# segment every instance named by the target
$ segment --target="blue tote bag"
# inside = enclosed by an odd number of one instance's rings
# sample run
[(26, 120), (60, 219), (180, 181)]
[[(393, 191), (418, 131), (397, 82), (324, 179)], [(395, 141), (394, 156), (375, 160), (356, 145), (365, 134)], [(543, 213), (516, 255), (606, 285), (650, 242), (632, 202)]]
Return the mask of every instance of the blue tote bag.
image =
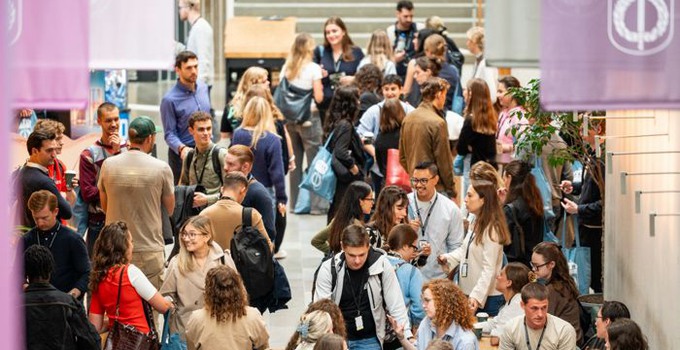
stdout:
[(310, 191), (329, 201), (333, 200), (334, 195), (336, 188), (337, 178), (332, 169), (332, 165), (333, 155), (327, 148), (330, 141), (332, 139), (333, 133), (331, 133), (328, 138), (323, 147), (320, 148), (312, 162), (307, 172), (299, 186), (301, 189), (305, 189)]
[(536, 156), (534, 166), (531, 171), (531, 174), (535, 177), (536, 184), (540, 191), (544, 209), (544, 218), (549, 219), (555, 217), (552, 205), (552, 188), (551, 184), (548, 179), (543, 170), (542, 164), (542, 160), (540, 156)]
[(567, 249), (565, 246), (567, 219), (567, 214), (565, 210), (564, 217), (564, 222), (562, 226), (562, 237), (561, 241), (562, 247), (562, 251), (569, 265), (570, 274), (574, 279), (581, 295), (588, 294), (591, 280), (591, 251), (589, 247), (582, 247), (580, 241), (577, 217), (572, 215), (574, 222), (574, 229), (575, 243), (573, 247)]
[(187, 350), (186, 344), (180, 337), (179, 333), (170, 334), (169, 328), (170, 310), (164, 314), (164, 325), (161, 340), (161, 350)]

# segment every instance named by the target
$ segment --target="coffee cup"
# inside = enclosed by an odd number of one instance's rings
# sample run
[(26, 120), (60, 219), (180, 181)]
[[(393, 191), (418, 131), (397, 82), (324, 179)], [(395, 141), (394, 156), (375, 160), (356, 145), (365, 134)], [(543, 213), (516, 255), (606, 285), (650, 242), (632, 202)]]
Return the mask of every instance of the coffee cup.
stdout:
[(485, 322), (487, 321), (489, 316), (487, 313), (483, 312), (480, 312), (476, 314), (477, 320), (477, 322)]
[(479, 340), (482, 338), (483, 324), (479, 323), (475, 323), (473, 326), (474, 333), (478, 340)]
[(71, 189), (73, 188), (72, 183), (76, 175), (76, 172), (73, 170), (66, 170), (65, 173), (66, 188)]

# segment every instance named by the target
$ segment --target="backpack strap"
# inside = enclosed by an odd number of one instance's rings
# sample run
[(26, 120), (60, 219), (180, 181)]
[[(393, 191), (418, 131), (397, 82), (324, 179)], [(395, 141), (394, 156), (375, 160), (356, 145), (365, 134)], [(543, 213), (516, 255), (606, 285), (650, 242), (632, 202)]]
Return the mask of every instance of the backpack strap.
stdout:
[(243, 207), (242, 212), (242, 228), (252, 227), (252, 208), (248, 207)]
[(189, 170), (194, 157), (195, 149), (190, 149), (188, 153), (186, 158), (185, 169), (187, 172), (187, 174), (189, 174)]
[[(337, 270), (335, 264), (334, 258), (335, 257), (331, 258), (331, 293), (335, 289), (337, 281)], [(339, 258), (340, 260), (340, 269), (344, 263), (345, 257), (344, 253), (342, 253)]]
[(213, 167), (214, 172), (217, 174), (221, 187), (223, 184), (222, 171), (222, 166), (221, 166), (219, 154), (222, 147), (218, 146), (219, 145), (214, 145), (211, 152)]

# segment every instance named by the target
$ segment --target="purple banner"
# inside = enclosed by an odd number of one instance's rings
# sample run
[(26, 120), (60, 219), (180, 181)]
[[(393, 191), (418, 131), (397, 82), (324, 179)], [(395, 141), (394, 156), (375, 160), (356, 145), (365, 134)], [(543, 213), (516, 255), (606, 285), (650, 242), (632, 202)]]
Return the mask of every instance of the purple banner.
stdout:
[(86, 107), (89, 92), (88, 87), (89, 80), (88, 59), (89, 23), (89, 0), (32, 1), (28, 0), (9, 0), (9, 44), (15, 58), (10, 62), (12, 87), (14, 94), (11, 105), (16, 108), (52, 109), (56, 110), (81, 109)]
[[(10, 220), (8, 211), (11, 194), (10, 186), (0, 186), (0, 193), (0, 217), (0, 222), (6, 223), (0, 226), (0, 266), (4, 266), (0, 270), (0, 310), (2, 310), (2, 326), (0, 326), (0, 337), (3, 349), (16, 350), (25, 348), (23, 344), (23, 304), (19, 296), (21, 285), (18, 272), (19, 268), (12, 259), (15, 254), (16, 237)], [(0, 79), (0, 149), (6, 150), (10, 149), (9, 145), (10, 135), (10, 125), (14, 120), (9, 108), (9, 102), (14, 89), (9, 89), (10, 79)], [(12, 61), (12, 54), (8, 47), (8, 32), (5, 30), (8, 26), (11, 13), (11, 9), (5, 2), (0, 5), (0, 76), (5, 77), (9, 74), (8, 64)], [(6, 184), (10, 183), (9, 178), (10, 151), (0, 152), (0, 183)]]
[(675, 33), (679, 26), (680, 10), (675, 0), (546, 0), (541, 2), (541, 100), (545, 108), (552, 110), (602, 109), (680, 109), (680, 33)]

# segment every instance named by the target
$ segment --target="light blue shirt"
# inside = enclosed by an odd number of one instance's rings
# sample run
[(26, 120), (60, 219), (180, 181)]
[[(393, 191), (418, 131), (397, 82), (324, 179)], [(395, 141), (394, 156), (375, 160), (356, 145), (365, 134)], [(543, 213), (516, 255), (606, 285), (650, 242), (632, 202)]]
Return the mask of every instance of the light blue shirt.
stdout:
[[(375, 141), (380, 131), (380, 113), (385, 101), (383, 100), (367, 109), (362, 116), (357, 127), (357, 132), (362, 138), (369, 132), (373, 134)], [(410, 104), (400, 101), (405, 113), (407, 114), (415, 110)], [(371, 169), (371, 171), (378, 175), (382, 176), (376, 163), (374, 163)]]
[[(465, 330), (453, 321), (443, 337), (441, 339), (446, 341), (453, 345), (453, 348), (457, 350), (479, 350), (479, 344), (477, 338), (472, 330)], [(430, 342), (432, 340), (437, 338), (437, 330), (431, 323), (430, 318), (426, 318), (420, 323), (420, 327), (418, 328), (417, 345), (417, 350), (425, 350)]]
[[(403, 296), (405, 304), (408, 308), (408, 313), (411, 324), (419, 324), (425, 316), (425, 314), (422, 306), (421, 293), (423, 282), (423, 277), (420, 271), (415, 267), (399, 257), (389, 255), (388, 258), (389, 262), (396, 268), (396, 273)], [(398, 268), (396, 266), (400, 264)]]
[(426, 281), (435, 278), (446, 278), (446, 274), (442, 270), (440, 266), (437, 262), (437, 257), (442, 254), (452, 252), (462, 245), (464, 236), (463, 221), (463, 217), (460, 210), (456, 204), (447, 197), (439, 193), (435, 194), (429, 202), (418, 202), (416, 207), (416, 198), (415, 191), (407, 195), (409, 202), (409, 218), (414, 219), (419, 217), (417, 210), (420, 210), (421, 228), (425, 226), (425, 234), (420, 230), (417, 231), (420, 240), (426, 240), (431, 246), (431, 253), (427, 260), (427, 264), (420, 269)]

